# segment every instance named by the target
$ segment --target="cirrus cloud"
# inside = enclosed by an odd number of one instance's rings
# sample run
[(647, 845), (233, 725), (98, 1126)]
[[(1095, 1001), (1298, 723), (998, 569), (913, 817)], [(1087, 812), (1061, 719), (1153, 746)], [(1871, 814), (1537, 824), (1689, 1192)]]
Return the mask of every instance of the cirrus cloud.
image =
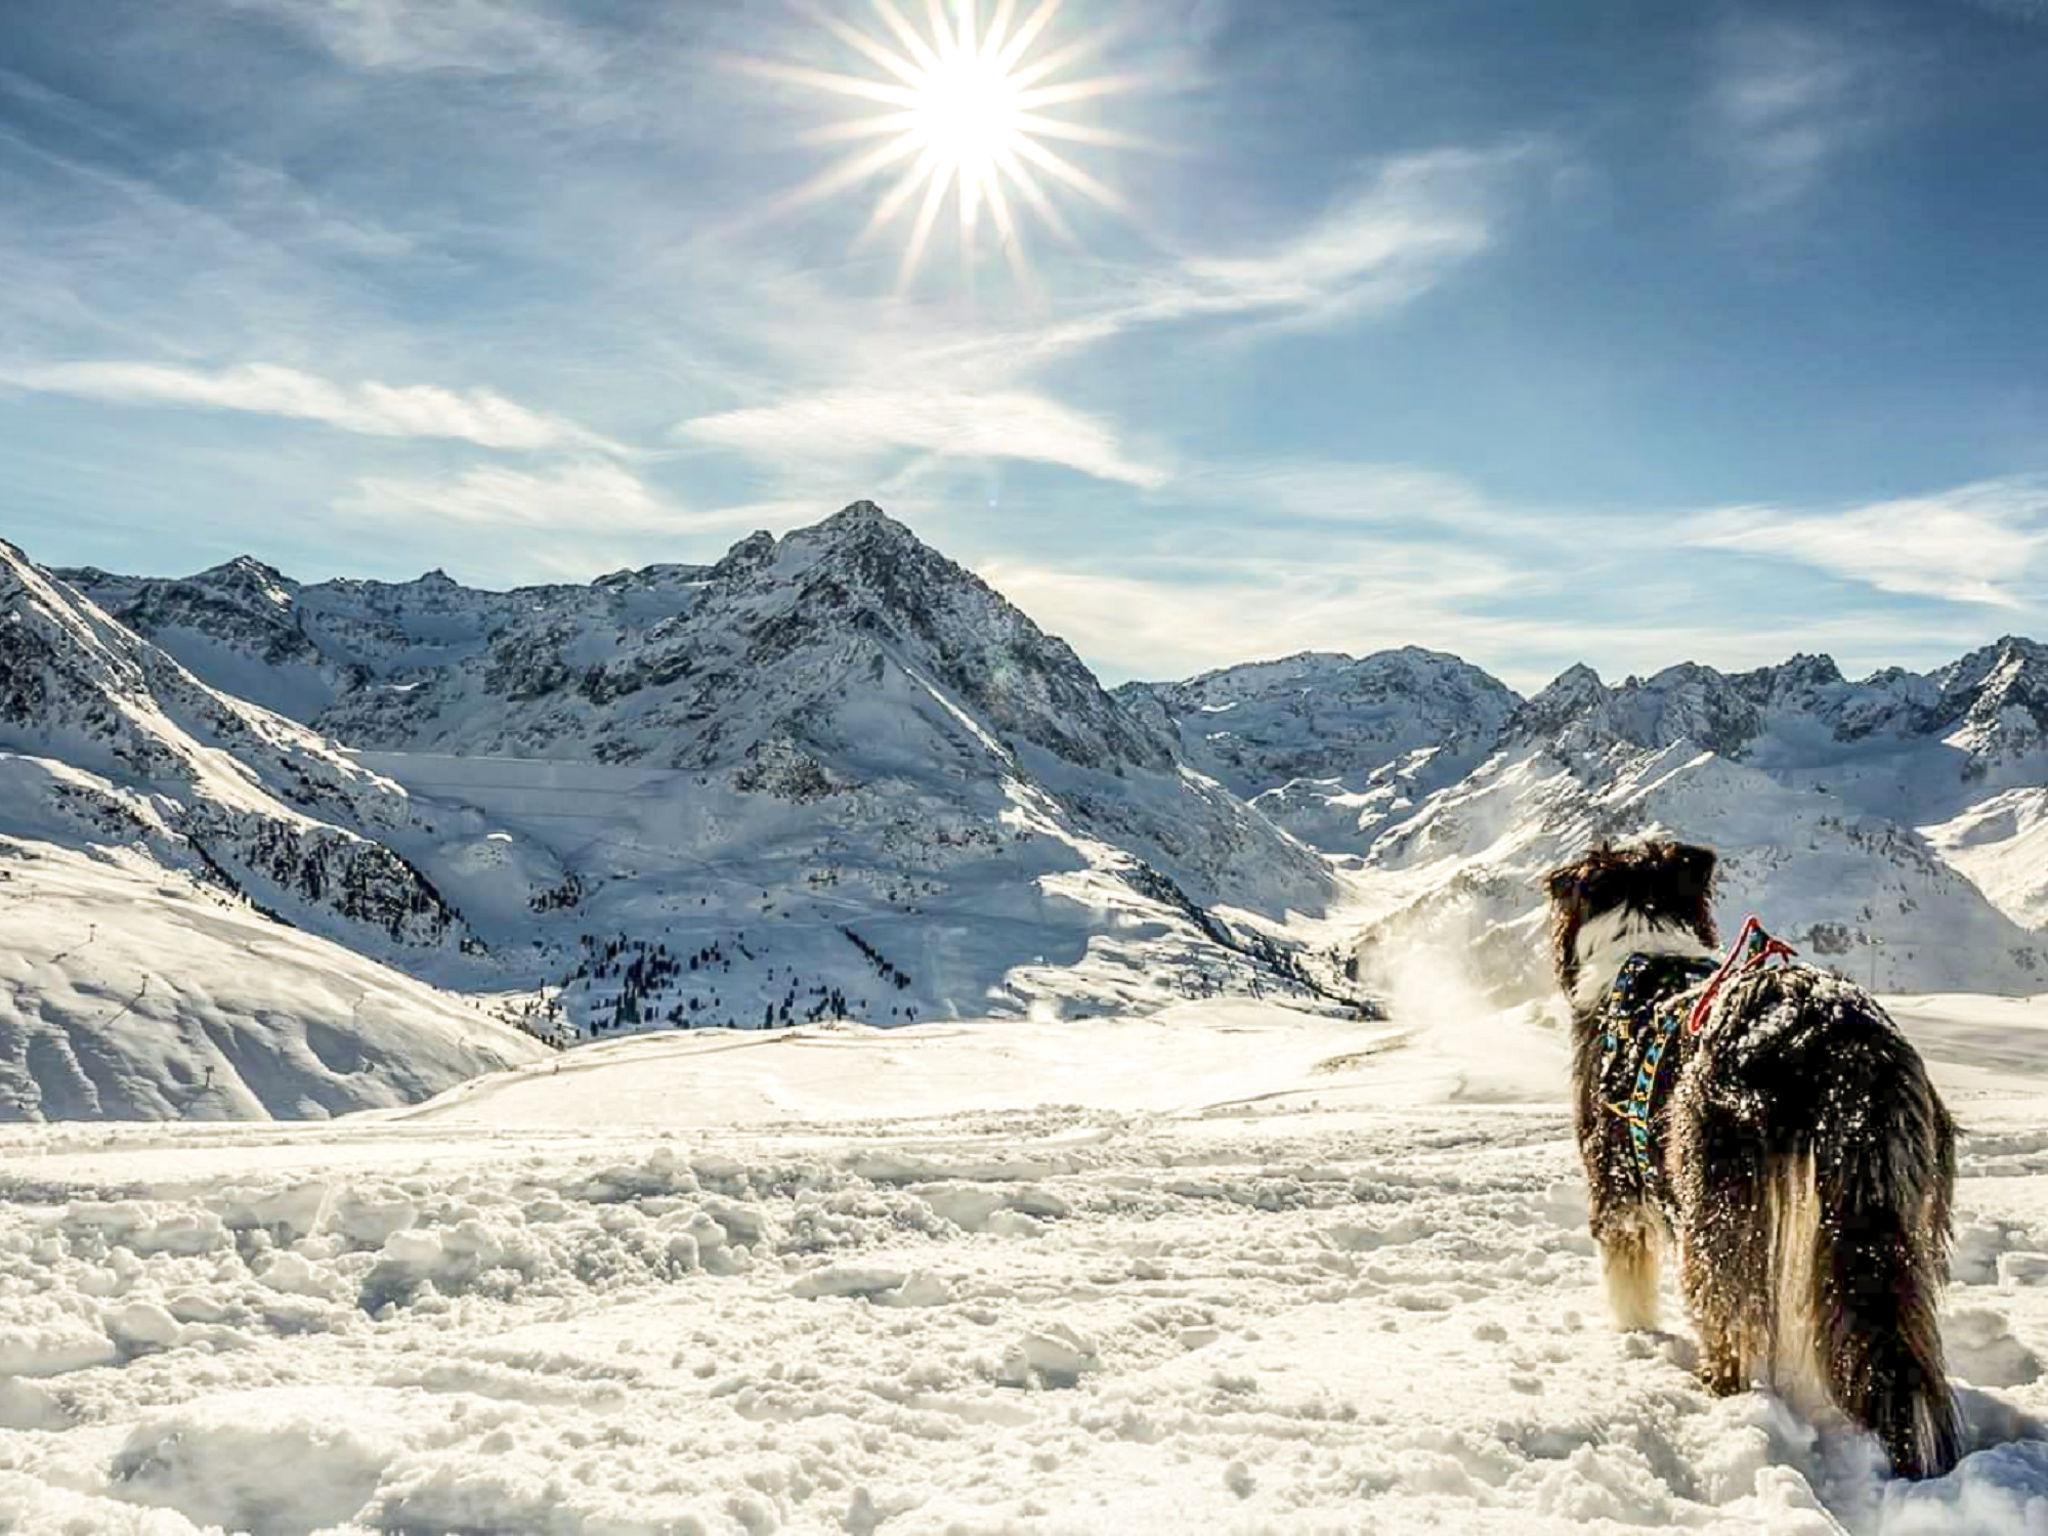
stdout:
[(169, 405), (250, 413), (318, 423), (348, 432), (381, 437), (455, 439), (490, 448), (522, 451), (588, 449), (622, 453), (627, 450), (572, 422), (522, 406), (489, 389), (462, 391), (424, 384), (395, 385), (369, 380), (344, 385), (294, 368), (268, 363), (250, 363), (212, 370), (124, 360), (57, 363), (0, 368), (0, 386), (113, 402)]
[(1166, 483), (1168, 470), (1133, 456), (1104, 421), (1023, 388), (965, 392), (937, 387), (854, 386), (691, 419), (675, 429), (680, 437), (761, 457), (838, 461), (857, 460), (893, 450), (913, 450), (953, 459), (1024, 460), (1067, 467), (1098, 479), (1150, 489)]
[(1697, 521), (1685, 541), (1696, 546), (1741, 551), (1790, 560), (1890, 593), (2009, 608), (2024, 607), (2048, 579), (2048, 479), (2022, 477), (1973, 483), (1942, 492), (1817, 513), (1800, 513), (1772, 507), (1731, 508)]
[(700, 526), (701, 520), (664, 497), (627, 469), (606, 459), (573, 462), (539, 472), (528, 472), (500, 465), (477, 465), (450, 479), (366, 476), (336, 508), (345, 516), (378, 521), (424, 520), (434, 523), (510, 529), (601, 532), (610, 535)]

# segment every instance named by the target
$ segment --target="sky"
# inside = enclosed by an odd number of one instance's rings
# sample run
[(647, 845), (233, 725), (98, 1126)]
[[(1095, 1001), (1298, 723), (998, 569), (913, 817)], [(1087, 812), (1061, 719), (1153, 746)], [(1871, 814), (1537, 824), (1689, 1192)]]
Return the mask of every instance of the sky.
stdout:
[(2048, 637), (2048, 0), (1646, 5), (1639, 0), (978, 0), (975, 43), (1033, 30), (997, 84), (1039, 92), (1004, 231), (983, 196), (970, 238), (957, 190), (931, 204), (861, 124), (913, 122), (912, 155), (959, 153), (960, 121), (934, 118), (905, 32), (935, 34), (923, 1), (731, 0), (11, 0), (0, 37), (0, 532), (44, 563), (172, 575), (250, 553), (298, 577), (450, 575), (500, 587), (715, 556), (756, 527), (783, 532), (870, 497), (1073, 643), (1107, 678), (1166, 677), (1289, 652), (1423, 645), (1460, 654), (1527, 688), (1582, 660), (1612, 678), (1690, 659), (1735, 668), (1826, 650), (1850, 672), (1935, 664), (2008, 632)]

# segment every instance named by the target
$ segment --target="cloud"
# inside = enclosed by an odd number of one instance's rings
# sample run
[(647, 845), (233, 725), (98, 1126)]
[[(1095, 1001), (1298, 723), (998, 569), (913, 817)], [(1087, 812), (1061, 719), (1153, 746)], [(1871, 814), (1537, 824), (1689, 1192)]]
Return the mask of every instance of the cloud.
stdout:
[(1728, 509), (1701, 518), (1685, 537), (1690, 544), (1795, 561), (1883, 592), (2006, 608), (2021, 607), (2038, 598), (2048, 571), (2048, 479), (2020, 478), (1980, 482), (1932, 495), (1894, 500), (1823, 513), (1800, 513), (1765, 507)]
[(1508, 517), (1470, 483), (1452, 475), (1408, 464), (1306, 459), (1243, 461), (1194, 469), (1176, 481), (1175, 490), (1205, 503), (1233, 507), (1252, 517), (1283, 517), (1302, 521), (1386, 525), (1410, 523), (1442, 528), (1493, 526)]
[(1327, 559), (1219, 559), (1164, 562), (1119, 571), (1007, 560), (984, 563), (977, 573), (1049, 629), (1113, 676), (1174, 677), (1249, 660), (1337, 646), (1357, 652), (1414, 643), (1456, 648), (1485, 627), (1461, 611), (1465, 605), (1508, 591), (1516, 578), (1510, 567), (1486, 554), (1439, 547), (1428, 549), (1373, 548), (1332, 551)]
[(1053, 361), (1126, 333), (1190, 322), (1247, 323), (1264, 328), (1301, 329), (1391, 311), (1427, 295), (1496, 241), (1506, 174), (1549, 152), (1541, 140), (1522, 139), (1485, 149), (1453, 148), (1391, 158), (1359, 171), (1320, 213), (1286, 237), (1240, 251), (1186, 250), (1145, 266), (1103, 265), (1089, 299), (1028, 330), (999, 330), (932, 348), (926, 361), (935, 366), (968, 364), (1017, 370)]
[(1169, 477), (1165, 468), (1133, 458), (1108, 424), (1037, 393), (1020, 389), (965, 392), (942, 387), (855, 386), (697, 418), (680, 424), (678, 436), (771, 459), (859, 460), (907, 449), (952, 459), (1021, 460), (1063, 466), (1102, 480), (1146, 488), (1158, 487)]
[(252, 413), (316, 422), (344, 431), (380, 437), (458, 439), (489, 448), (527, 451), (575, 448), (626, 451), (569, 421), (525, 408), (489, 390), (454, 391), (432, 385), (392, 385), (370, 380), (346, 386), (285, 366), (255, 362), (212, 371), (131, 361), (102, 361), (0, 368), (0, 385), (107, 401), (164, 404)]
[(1355, 546), (1332, 549), (1324, 561), (1212, 559), (1159, 567), (1083, 568), (1019, 560), (986, 561), (977, 572), (1049, 631), (1061, 635), (1108, 680), (1183, 678), (1214, 668), (1313, 650), (1362, 654), (1414, 644), (1462, 656), (1527, 693), (1539, 689), (1573, 663), (1590, 663), (1611, 679), (1692, 660), (1733, 670), (1781, 662), (1792, 647), (1829, 650), (1851, 673), (1900, 662), (1933, 666), (1985, 640), (1975, 623), (1900, 623), (1895, 614), (1871, 613), (1816, 617), (1810, 611), (1777, 624), (1728, 619), (1694, 601), (1697, 585), (1684, 582), (1646, 605), (1630, 601), (1634, 592), (1591, 589), (1579, 609), (1507, 612), (1524, 594), (1519, 562), (1443, 546), (1409, 549)]
[(726, 519), (702, 517), (672, 503), (624, 467), (606, 460), (587, 460), (531, 473), (497, 465), (477, 465), (452, 478), (365, 477), (336, 507), (342, 515), (362, 520), (516, 530), (568, 530), (603, 536), (715, 526)]
[(1297, 322), (1327, 322), (1405, 304), (1438, 286), (1450, 270), (1486, 249), (1493, 240), (1498, 173), (1535, 152), (1531, 141), (1492, 150), (1448, 149), (1390, 159), (1343, 192), (1306, 228), (1264, 250), (1245, 255), (1189, 255), (1161, 285), (1163, 291), (1129, 318), (1156, 322), (1205, 315), (1282, 316)]
[[(1172, 556), (1110, 560), (998, 558), (980, 565), (984, 577), (1112, 677), (1170, 677), (1307, 650), (1367, 651), (1416, 644), (1461, 655), (1530, 690), (1581, 660), (1616, 676), (1692, 660), (1733, 669), (1782, 661), (1792, 632), (1802, 648), (1831, 648), (1848, 669), (1904, 662), (1932, 664), (1982, 641), (1980, 605), (2035, 610), (2048, 592), (2048, 477), (1980, 482), (1933, 495), (1838, 509), (1747, 507), (1651, 517), (1498, 501), (1470, 482), (1413, 466), (1300, 460), (1198, 468), (1177, 483), (1187, 514)], [(1864, 595), (1816, 594), (1815, 569), (1873, 589)], [(1902, 612), (1900, 597), (1946, 599), (1958, 610)], [(1751, 557), (1768, 556), (1780, 570), (1760, 577)]]
[(1739, 183), (1733, 201), (1738, 210), (1755, 215), (1799, 202), (1820, 184), (1836, 159), (1876, 129), (1877, 58), (1846, 39), (1784, 22), (1747, 19), (1725, 27), (1719, 36), (1717, 69), (1708, 94), (1706, 121), (1710, 142), (1728, 161)]
[[(1157, 491), (1175, 478), (1170, 466), (1129, 449), (1114, 424), (1066, 405), (1027, 381), (1047, 367), (1125, 333), (1201, 321), (1301, 327), (1392, 308), (1420, 297), (1492, 242), (1503, 172), (1540, 152), (1534, 140), (1483, 150), (1444, 150), (1389, 159), (1366, 171), (1306, 226), (1285, 238), (1242, 253), (1192, 252), (1143, 267), (1102, 264), (1089, 297), (1029, 327), (962, 328), (952, 323), (921, 335), (914, 325), (889, 337), (890, 377), (872, 382), (867, 361), (876, 351), (876, 317), (867, 313), (850, 329), (840, 307), (794, 283), (775, 306), (775, 346), (794, 336), (839, 376), (812, 392), (682, 422), (675, 435), (783, 464), (798, 452), (854, 465), (905, 449), (951, 458), (1008, 459), (1060, 465), (1106, 481)], [(788, 303), (805, 311), (793, 321)]]
[(272, 17), (309, 35), (340, 61), (361, 69), (411, 72), (446, 70), (494, 74), (537, 72), (580, 73), (600, 61), (586, 34), (539, 9), (510, 0), (227, 0), (233, 8)]

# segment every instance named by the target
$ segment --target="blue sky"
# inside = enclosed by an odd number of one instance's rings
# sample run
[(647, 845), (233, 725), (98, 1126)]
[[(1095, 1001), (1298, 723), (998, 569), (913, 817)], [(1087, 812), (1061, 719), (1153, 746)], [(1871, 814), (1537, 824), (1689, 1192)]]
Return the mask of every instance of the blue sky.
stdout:
[(182, 573), (249, 551), (299, 576), (451, 574), (497, 586), (715, 555), (755, 526), (786, 530), (868, 495), (984, 574), (1111, 676), (1162, 676), (1301, 649), (1423, 644), (1459, 652), (1528, 687), (1581, 659), (1614, 676), (1691, 658), (1736, 667), (1826, 649), (1851, 670), (1934, 663), (2005, 632), (2048, 632), (2048, 10), (2035, 0), (1667, 5), (1431, 0), (1064, 0), (1026, 59), (1074, 48), (1066, 79), (1112, 77), (1118, 88), (1063, 105), (1062, 120), (1127, 143), (1058, 142), (1115, 207), (1045, 177), (1064, 240), (1022, 206), (1014, 253), (983, 231), (970, 253), (949, 214), (906, 282), (907, 218), (861, 239), (891, 174), (813, 200), (792, 196), (847, 152), (820, 132), (872, 108), (806, 84), (800, 70), (877, 73), (830, 22), (888, 36), (869, 0), (225, 0), (16, 6), (0, 41), (0, 530), (46, 562)]

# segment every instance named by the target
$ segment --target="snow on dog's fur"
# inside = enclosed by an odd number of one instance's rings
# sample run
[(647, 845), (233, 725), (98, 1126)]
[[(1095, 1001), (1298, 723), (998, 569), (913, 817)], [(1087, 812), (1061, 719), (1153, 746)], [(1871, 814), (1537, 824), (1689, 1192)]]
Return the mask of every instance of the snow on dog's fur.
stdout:
[[(1701, 1378), (1716, 1393), (1735, 1393), (1759, 1377), (1807, 1412), (1831, 1405), (1880, 1437), (1899, 1476), (1942, 1475), (1957, 1459), (1957, 1425), (1942, 1358), (1935, 1305), (1946, 1274), (1955, 1163), (1953, 1126), (1917, 1054), (1870, 994), (1808, 966), (1749, 969), (1725, 984), (1697, 1036), (1680, 1027), (1656, 1077), (1649, 1174), (1639, 1170), (1617, 1102), (1626, 1098), (1643, 1054), (1638, 1040), (1610, 1046), (1609, 992), (1631, 954), (1707, 959), (1718, 943), (1710, 909), (1715, 856), (1708, 849), (1660, 841), (1598, 849), (1548, 875), (1555, 973), (1573, 1008), (1576, 1123), (1591, 1190), (1591, 1219), (1617, 1321), (1626, 1328), (1654, 1326), (1659, 1250), (1675, 1243), (1683, 1294), (1701, 1342)], [(1671, 976), (1671, 1005), (1689, 1011), (1702, 967), (1679, 961), (1647, 974)]]

